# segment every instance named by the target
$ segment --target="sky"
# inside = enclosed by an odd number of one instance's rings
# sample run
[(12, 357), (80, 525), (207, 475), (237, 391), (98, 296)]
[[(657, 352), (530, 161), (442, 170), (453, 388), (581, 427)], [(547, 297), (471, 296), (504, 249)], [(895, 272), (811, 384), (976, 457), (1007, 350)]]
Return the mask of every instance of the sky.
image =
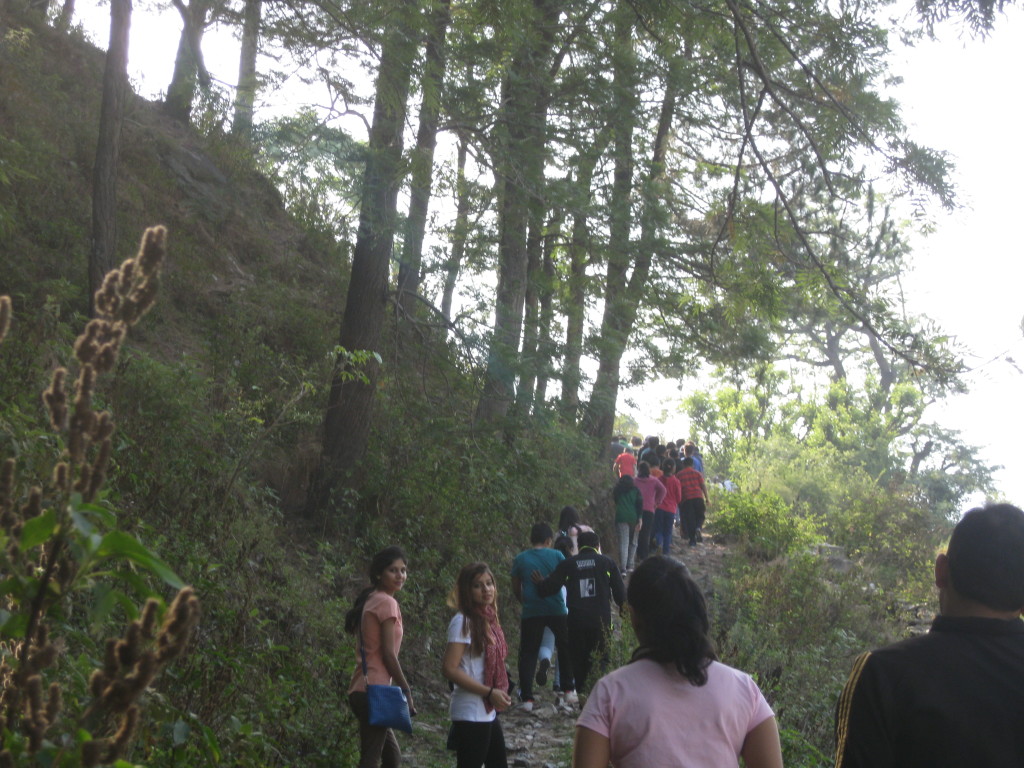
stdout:
[[(926, 418), (962, 432), (965, 442), (977, 446), (984, 461), (1005, 467), (996, 474), (999, 489), (1009, 501), (1024, 505), (1024, 410), (1018, 403), (1024, 385), (1024, 351), (1024, 251), (1018, 225), (1023, 218), (1019, 180), (1024, 178), (1024, 156), (1019, 146), (1022, 107), (1020, 79), (1024, 69), (1024, 13), (1011, 6), (986, 40), (972, 38), (950, 24), (938, 30), (939, 40), (897, 50), (892, 57), (892, 72), (904, 79), (891, 93), (903, 106), (903, 116), (915, 141), (950, 153), (958, 169), (954, 177), (963, 207), (952, 214), (933, 208), (934, 233), (914, 240), (913, 268), (902, 278), (909, 309), (933, 318), (967, 350), (969, 393), (931, 406)], [(153, 98), (167, 86), (181, 24), (173, 10), (161, 16), (136, 10), (133, 20), (129, 66), (134, 85), (145, 95)], [(681, 397), (677, 381), (646, 386), (643, 411), (630, 409), (644, 434), (661, 433), (668, 439), (687, 434), (685, 419), (663, 416), (676, 411)], [(232, 84), (237, 73), (237, 47), (228, 36), (208, 33), (203, 50), (214, 78)], [(79, 3), (85, 26), (100, 46), (105, 46), (109, 16), (105, 3)]]

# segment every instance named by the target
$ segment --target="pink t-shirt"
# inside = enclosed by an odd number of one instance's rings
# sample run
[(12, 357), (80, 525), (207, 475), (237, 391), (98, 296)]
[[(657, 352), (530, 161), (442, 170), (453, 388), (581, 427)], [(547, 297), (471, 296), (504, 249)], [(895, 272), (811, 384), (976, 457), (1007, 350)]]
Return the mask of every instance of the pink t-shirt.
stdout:
[[(394, 632), (394, 654), (398, 656), (403, 636), (403, 626), (400, 608), (394, 597), (384, 592), (376, 590), (367, 598), (362, 615), (362, 637), (367, 663), (367, 676), (370, 684), (392, 684), (392, 679), (384, 665), (381, 647), (381, 624), (390, 619), (395, 619)], [(359, 633), (356, 637), (356, 666), (348, 692), (366, 691), (359, 648)]]
[(702, 687), (694, 686), (679, 674), (673, 665), (640, 660), (613, 671), (597, 682), (577, 722), (577, 727), (585, 727), (609, 739), (611, 761), (615, 768), (722, 768), (739, 765), (739, 755), (747, 734), (774, 714), (750, 675), (714, 661), (708, 668), (708, 682)]

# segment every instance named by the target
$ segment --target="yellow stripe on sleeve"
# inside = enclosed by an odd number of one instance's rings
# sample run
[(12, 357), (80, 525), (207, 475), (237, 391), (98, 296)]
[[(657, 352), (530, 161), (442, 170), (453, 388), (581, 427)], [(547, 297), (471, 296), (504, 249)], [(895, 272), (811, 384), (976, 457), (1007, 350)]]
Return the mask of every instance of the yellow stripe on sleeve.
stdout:
[(836, 727), (836, 745), (835, 768), (842, 768), (849, 726), (849, 719), (854, 693), (861, 674), (871, 653), (866, 651), (856, 659), (846, 684), (841, 695), (837, 706)]

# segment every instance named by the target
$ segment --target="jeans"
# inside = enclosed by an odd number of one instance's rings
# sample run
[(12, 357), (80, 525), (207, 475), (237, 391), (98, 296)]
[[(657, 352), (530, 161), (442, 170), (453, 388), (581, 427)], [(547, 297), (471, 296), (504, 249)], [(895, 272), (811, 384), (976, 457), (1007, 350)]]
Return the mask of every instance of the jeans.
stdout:
[(637, 540), (636, 525), (628, 523), (616, 523), (617, 528), (619, 548), (619, 556), (620, 570), (625, 571), (633, 569), (635, 561), (635, 556), (637, 548)]
[(359, 723), (360, 745), (360, 755), (359, 768), (398, 768), (401, 762), (401, 754), (395, 734), (391, 729), (369, 725), (369, 712), (366, 691), (354, 691), (348, 695), (349, 704)]
[(672, 531), (675, 519), (674, 513), (668, 510), (658, 509), (655, 513), (654, 528), (656, 545), (662, 548), (663, 555), (669, 555), (671, 549)]
[(636, 554), (636, 563), (643, 561), (649, 554), (651, 540), (654, 534), (654, 512), (645, 510), (642, 513), (642, 525), (641, 529), (638, 533), (638, 540)]
[(520, 696), (522, 701), (533, 700), (533, 686), (538, 657), (545, 627), (550, 629), (554, 635), (559, 664), (559, 676), (563, 689), (567, 691), (574, 690), (573, 662), (568, 640), (567, 615), (550, 615), (544, 616), (522, 618), (518, 669), (520, 685)]
[(697, 498), (684, 500), (681, 505), (682, 515), (682, 526), (690, 544), (695, 545), (697, 530), (703, 526), (705, 518), (705, 503), (703, 498)]
[(505, 743), (500, 719), (496, 717), (493, 721), (487, 722), (453, 721), (449, 736), (450, 748), (455, 748), (458, 768), (508, 768)]

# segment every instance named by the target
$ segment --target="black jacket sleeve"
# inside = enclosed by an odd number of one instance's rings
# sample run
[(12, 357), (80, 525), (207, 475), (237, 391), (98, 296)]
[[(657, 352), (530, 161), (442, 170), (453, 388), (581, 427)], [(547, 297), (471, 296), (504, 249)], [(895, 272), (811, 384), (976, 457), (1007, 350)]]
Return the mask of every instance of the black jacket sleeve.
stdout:
[(555, 594), (564, 586), (569, 577), (569, 570), (573, 562), (570, 558), (560, 561), (552, 573), (542, 581), (536, 584), (536, 588), (537, 592), (540, 597), (547, 597)]

